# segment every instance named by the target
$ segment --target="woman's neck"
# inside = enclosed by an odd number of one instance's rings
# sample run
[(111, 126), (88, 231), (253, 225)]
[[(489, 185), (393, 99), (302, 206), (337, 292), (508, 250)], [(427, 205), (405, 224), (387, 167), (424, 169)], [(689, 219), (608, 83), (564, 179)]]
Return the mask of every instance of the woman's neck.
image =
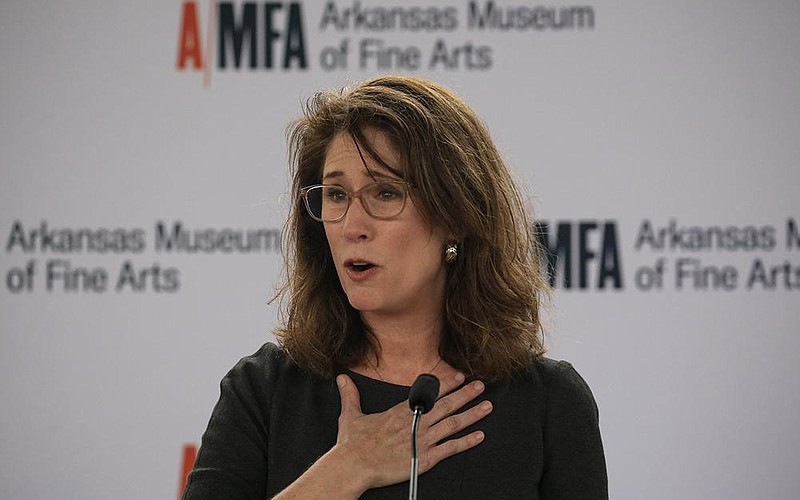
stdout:
[(404, 385), (411, 385), (418, 375), (422, 373), (440, 372), (448, 365), (438, 356), (442, 332), (442, 320), (440, 316), (432, 320), (422, 321), (418, 318), (407, 318), (403, 320), (396, 318), (375, 317), (365, 313), (363, 319), (370, 328), (377, 343), (377, 349), (369, 353), (366, 362), (353, 370), (365, 375), (388, 382)]

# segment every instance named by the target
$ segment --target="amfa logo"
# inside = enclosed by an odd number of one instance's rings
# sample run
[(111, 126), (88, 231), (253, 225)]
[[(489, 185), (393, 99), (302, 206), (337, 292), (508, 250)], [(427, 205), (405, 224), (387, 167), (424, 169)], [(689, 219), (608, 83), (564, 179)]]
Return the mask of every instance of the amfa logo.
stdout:
[[(206, 37), (203, 41), (198, 2), (193, 0), (187, 0), (181, 6), (176, 67), (178, 71), (192, 70), (204, 72), (204, 82), (207, 87), (210, 83), (211, 73), (215, 57), (217, 70), (226, 70), (230, 67), (238, 70), (244, 65), (251, 70), (261, 69), (270, 70), (278, 68), (285, 70), (297, 69), (304, 70), (308, 67), (303, 11), (301, 2), (245, 2), (241, 3), (209, 1)], [(216, 38), (216, 50), (213, 42)]]

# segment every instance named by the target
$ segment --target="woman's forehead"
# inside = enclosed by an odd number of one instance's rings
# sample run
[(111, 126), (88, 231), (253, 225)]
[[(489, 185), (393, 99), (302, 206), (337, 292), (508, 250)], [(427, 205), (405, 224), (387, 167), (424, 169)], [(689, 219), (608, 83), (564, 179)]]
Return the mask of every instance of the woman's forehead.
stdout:
[[(347, 177), (362, 177), (373, 178), (377, 177), (390, 178), (397, 178), (399, 174), (386, 166), (388, 165), (400, 167), (400, 156), (386, 133), (378, 129), (372, 128), (367, 128), (362, 131), (365, 140), (369, 142), (369, 148), (357, 143), (357, 139), (349, 132), (345, 131), (337, 133), (331, 141), (325, 156), (322, 175), (323, 179)], [(370, 149), (381, 159), (379, 160), (370, 154)]]

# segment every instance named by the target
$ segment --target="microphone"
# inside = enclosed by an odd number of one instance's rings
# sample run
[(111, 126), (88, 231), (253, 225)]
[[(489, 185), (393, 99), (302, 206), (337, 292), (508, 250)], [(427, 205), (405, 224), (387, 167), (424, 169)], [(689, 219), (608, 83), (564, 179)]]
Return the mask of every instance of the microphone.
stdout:
[(409, 395), (409, 405), (413, 412), (412, 421), (412, 450), (410, 479), (409, 496), (409, 500), (416, 500), (417, 496), (418, 470), (418, 451), (417, 442), (418, 426), (421, 415), (430, 411), (433, 407), (439, 393), (440, 383), (437, 377), (431, 374), (422, 374), (417, 377), (410, 390)]
[(421, 415), (429, 412), (432, 408), (437, 398), (439, 390), (440, 383), (437, 377), (431, 374), (422, 374), (417, 377), (410, 390), (409, 395), (409, 405), (412, 410), (420, 409)]

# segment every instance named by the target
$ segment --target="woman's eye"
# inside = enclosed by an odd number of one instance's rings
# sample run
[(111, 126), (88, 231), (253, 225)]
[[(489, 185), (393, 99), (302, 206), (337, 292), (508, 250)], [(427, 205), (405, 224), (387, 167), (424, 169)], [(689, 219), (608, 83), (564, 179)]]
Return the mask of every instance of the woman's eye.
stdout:
[(380, 200), (387, 201), (394, 200), (402, 196), (402, 192), (395, 188), (391, 186), (379, 186), (376, 197)]
[(333, 202), (341, 202), (346, 201), (347, 197), (347, 193), (340, 189), (329, 189), (326, 194), (326, 198)]

